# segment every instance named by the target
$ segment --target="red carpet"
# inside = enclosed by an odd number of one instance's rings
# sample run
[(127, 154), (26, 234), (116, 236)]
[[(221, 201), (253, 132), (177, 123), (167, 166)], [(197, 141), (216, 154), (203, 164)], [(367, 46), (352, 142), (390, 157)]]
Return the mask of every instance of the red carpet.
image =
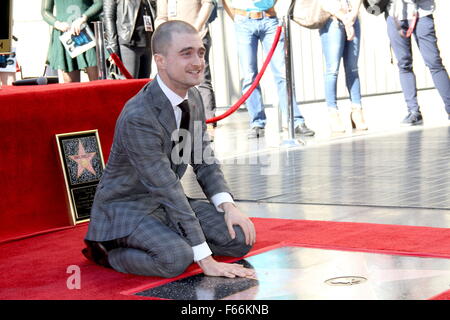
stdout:
[(126, 101), (138, 92), (149, 80), (140, 78), (139, 80), (103, 80), (79, 83), (69, 83), (53, 85), (21, 86), (4, 86), (0, 92), (0, 104), (2, 113), (0, 117), (0, 144), (2, 148), (2, 157), (0, 169), (2, 180), (0, 184), (0, 241), (13, 238), (48, 229), (70, 225), (68, 214), (69, 210), (63, 173), (58, 154), (55, 134), (98, 129), (104, 157), (107, 162), (112, 142), (116, 120)]
[[(127, 295), (122, 293), (141, 287), (147, 288), (170, 280), (152, 277), (143, 277), (123, 274), (97, 266), (85, 259), (80, 252), (83, 246), (83, 238), (87, 229), (87, 224), (7, 243), (0, 244), (0, 300), (15, 299), (146, 299), (141, 297)], [(258, 234), (257, 243), (249, 256), (281, 246), (296, 246), (393, 254), (431, 257), (450, 258), (450, 229), (438, 228), (356, 223), (253, 218)], [(81, 289), (68, 289), (66, 283), (71, 274), (67, 272), (67, 268), (72, 265), (80, 266), (81, 274)], [(194, 263), (181, 277), (201, 272)], [(450, 293), (444, 292), (433, 299), (450, 299)]]

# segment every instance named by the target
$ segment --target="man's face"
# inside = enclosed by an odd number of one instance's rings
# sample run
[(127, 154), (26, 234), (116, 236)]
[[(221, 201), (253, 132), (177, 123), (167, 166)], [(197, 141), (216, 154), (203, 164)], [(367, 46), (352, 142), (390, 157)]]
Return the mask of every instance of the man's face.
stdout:
[(168, 45), (166, 54), (159, 57), (157, 61), (159, 73), (163, 76), (166, 83), (170, 88), (181, 96), (185, 94), (186, 90), (203, 82), (204, 78), (205, 60), (204, 61), (205, 49), (201, 40), (198, 34), (179, 33), (181, 34), (173, 34), (171, 44)]

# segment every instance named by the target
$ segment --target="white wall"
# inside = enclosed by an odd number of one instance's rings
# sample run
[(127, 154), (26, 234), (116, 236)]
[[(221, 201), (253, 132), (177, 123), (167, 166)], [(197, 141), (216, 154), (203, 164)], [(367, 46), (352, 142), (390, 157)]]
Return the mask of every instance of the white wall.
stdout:
[[(361, 12), (362, 44), (359, 65), (363, 94), (378, 94), (399, 91), (398, 71), (396, 65), (390, 63), (391, 56), (384, 18), (368, 15), (362, 7)], [(41, 0), (13, 0), (13, 16), (14, 20), (13, 33), (20, 40), (16, 43), (18, 60), (22, 68), (24, 77), (31, 77), (43, 75), (49, 41), (50, 28), (42, 19), (40, 11), (41, 5)], [(228, 106), (234, 103), (240, 96), (240, 81), (239, 66), (236, 51), (234, 29), (231, 20), (219, 5), (218, 19), (211, 24), (211, 32), (213, 41), (211, 62), (218, 106)], [(304, 28), (291, 22), (294, 63), (294, 69), (297, 101), (314, 101), (323, 99), (323, 59), (318, 31)], [(445, 65), (450, 69), (450, 46), (448, 12), (450, 12), (450, 0), (436, 0), (435, 22), (442, 56)], [(428, 88), (433, 86), (429, 72), (424, 65), (416, 45), (414, 45), (414, 66), (418, 81), (418, 88)], [(277, 94), (268, 94), (276, 91), (269, 67), (261, 81), (265, 104), (277, 104)], [(279, 0), (277, 4), (278, 13), (281, 18), (290, 4), (290, 0)], [(339, 77), (338, 94), (341, 98), (347, 96), (344, 82), (343, 71)], [(265, 57), (259, 52), (260, 65)]]
[(50, 28), (48, 24), (43, 21), (40, 11), (41, 7), (41, 0), (13, 0), (13, 34), (18, 38), (18, 42), (12, 42), (17, 48), (17, 59), (22, 68), (24, 77), (30, 77), (41, 76), (44, 71), (47, 53), (50, 37)]

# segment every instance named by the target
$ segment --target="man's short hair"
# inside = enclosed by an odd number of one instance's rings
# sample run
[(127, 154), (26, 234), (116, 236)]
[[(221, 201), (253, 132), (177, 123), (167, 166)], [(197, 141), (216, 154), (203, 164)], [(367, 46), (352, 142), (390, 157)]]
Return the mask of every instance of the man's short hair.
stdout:
[(198, 32), (193, 26), (186, 22), (179, 20), (172, 20), (163, 23), (156, 29), (152, 36), (151, 45), (153, 55), (154, 54), (166, 54), (168, 45), (172, 42), (172, 34), (177, 33), (198, 34)]

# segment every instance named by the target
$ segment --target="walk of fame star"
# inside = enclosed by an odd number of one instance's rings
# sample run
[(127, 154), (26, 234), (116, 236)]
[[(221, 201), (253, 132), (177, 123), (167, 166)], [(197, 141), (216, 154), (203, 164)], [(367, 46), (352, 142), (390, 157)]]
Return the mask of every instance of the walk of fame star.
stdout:
[(78, 149), (78, 154), (70, 156), (69, 157), (69, 158), (77, 163), (77, 178), (79, 178), (84, 171), (85, 169), (94, 175), (96, 175), (96, 172), (92, 166), (92, 158), (95, 156), (96, 152), (88, 152), (87, 154), (81, 142), (81, 140), (79, 140)]

